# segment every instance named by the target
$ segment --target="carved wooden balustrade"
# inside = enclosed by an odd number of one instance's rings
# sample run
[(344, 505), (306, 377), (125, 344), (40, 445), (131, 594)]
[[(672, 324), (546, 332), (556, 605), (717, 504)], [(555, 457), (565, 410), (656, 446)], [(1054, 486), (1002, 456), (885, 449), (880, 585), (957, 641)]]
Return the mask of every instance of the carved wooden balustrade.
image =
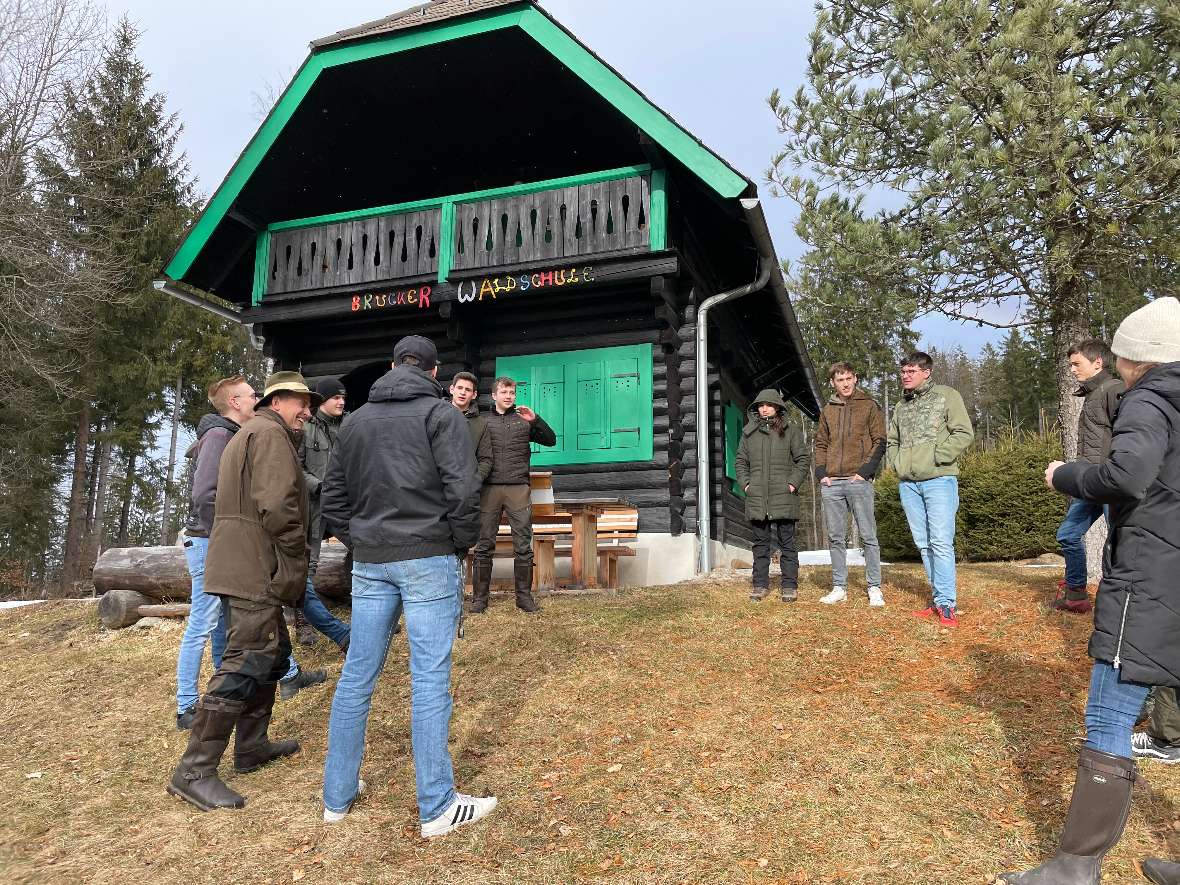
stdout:
[(431, 277), (444, 283), (452, 273), (614, 253), (633, 253), (664, 247), (663, 173), (636, 167), (556, 182), (520, 186), (405, 205), (273, 225), (259, 238), (255, 278), (255, 304), (265, 296)]

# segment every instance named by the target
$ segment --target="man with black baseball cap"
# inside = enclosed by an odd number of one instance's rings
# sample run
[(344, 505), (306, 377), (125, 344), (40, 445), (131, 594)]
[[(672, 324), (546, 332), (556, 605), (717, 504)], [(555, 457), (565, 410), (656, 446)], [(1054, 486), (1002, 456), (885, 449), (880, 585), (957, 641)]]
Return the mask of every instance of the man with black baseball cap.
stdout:
[(320, 489), (344, 414), (346, 397), (345, 387), (338, 378), (328, 377), (320, 380), (315, 388), (322, 401), (312, 418), (305, 423), (299, 449), (299, 454), (309, 495), (310, 509), (310, 525), (309, 534), (310, 556), (307, 586), (303, 605), (296, 609), (296, 638), (301, 644), (310, 645), (316, 642), (315, 630), (321, 632), (346, 652), (349, 644), (349, 627), (330, 613), (316, 593), (314, 583), (322, 545), (325, 535), (320, 506)]
[(324, 821), (341, 822), (363, 788), (359, 777), (372, 694), (385, 662), (393, 626), (403, 612), (410, 653), (412, 745), (422, 837), (440, 836), (485, 817), (497, 805), (494, 797), (473, 797), (456, 792), (448, 741), (452, 702), (449, 689), (452, 649), (462, 606), (462, 559), (478, 537), (480, 488), (471, 436), (464, 416), (447, 401), (437, 380), (438, 362), (435, 344), (417, 335), (397, 342), (392, 370), (374, 384), (367, 403), (344, 420), (321, 491), (322, 514), (329, 530), (353, 550), (352, 641), (332, 704), (324, 779)]

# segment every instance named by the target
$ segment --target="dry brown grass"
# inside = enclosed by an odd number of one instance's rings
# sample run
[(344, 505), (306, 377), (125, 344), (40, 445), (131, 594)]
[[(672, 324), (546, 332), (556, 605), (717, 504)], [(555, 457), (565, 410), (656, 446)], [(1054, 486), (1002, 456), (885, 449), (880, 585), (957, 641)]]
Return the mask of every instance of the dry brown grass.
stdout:
[[(186, 740), (173, 729), (173, 672), (180, 625), (149, 631), (103, 632), (90, 606), (50, 604), (0, 614), (0, 795), (0, 879), (6, 882), (181, 883), (195, 882), (614, 883), (985, 883), (996, 871), (1029, 865), (1051, 851), (1065, 811), (1087, 682), (1087, 619), (1043, 613), (1038, 606), (1058, 577), (1054, 572), (984, 564), (960, 572), (962, 628), (953, 633), (907, 617), (925, 595), (915, 567), (892, 567), (885, 611), (868, 610), (861, 599), (834, 609), (816, 603), (829, 577), (825, 569), (806, 570), (799, 604), (749, 603), (738, 580), (632, 591), (617, 598), (550, 599), (541, 618), (527, 619), (500, 601), (486, 617), (469, 619), (468, 638), (457, 647), (453, 750), (460, 787), (497, 793), (502, 803), (490, 820), (431, 844), (418, 839), (410, 754), (405, 644), (398, 636), (374, 704), (364, 775), (372, 788), (343, 825), (322, 825), (319, 800), (331, 683), (278, 706), (273, 733), (302, 739), (304, 752), (254, 775), (225, 777), (250, 800), (241, 812), (202, 814), (165, 794), (163, 785)], [(1106, 882), (1138, 882), (1132, 859), (1175, 851), (1180, 771), (1147, 764), (1154, 792), (1138, 794), (1128, 831), (1108, 862)], [(303, 661), (339, 673), (340, 660), (322, 644)]]

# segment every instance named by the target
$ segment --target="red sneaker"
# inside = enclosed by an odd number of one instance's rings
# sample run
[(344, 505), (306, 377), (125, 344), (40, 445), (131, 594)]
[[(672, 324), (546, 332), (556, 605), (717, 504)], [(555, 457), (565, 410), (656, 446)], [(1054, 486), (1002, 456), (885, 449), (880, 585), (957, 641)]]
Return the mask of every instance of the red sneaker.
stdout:
[(911, 617), (921, 619), (925, 619), (930, 618), (937, 614), (938, 612), (937, 608), (932, 604), (925, 609), (911, 612)]
[(1069, 599), (1066, 594), (1066, 590), (1062, 590), (1055, 598), (1047, 603), (1047, 607), (1053, 610), (1081, 614), (1089, 614), (1093, 609), (1093, 605), (1088, 595), (1084, 598), (1080, 599)]
[(941, 626), (951, 628), (957, 628), (959, 624), (954, 608), (950, 606), (943, 606), (938, 609), (939, 622)]

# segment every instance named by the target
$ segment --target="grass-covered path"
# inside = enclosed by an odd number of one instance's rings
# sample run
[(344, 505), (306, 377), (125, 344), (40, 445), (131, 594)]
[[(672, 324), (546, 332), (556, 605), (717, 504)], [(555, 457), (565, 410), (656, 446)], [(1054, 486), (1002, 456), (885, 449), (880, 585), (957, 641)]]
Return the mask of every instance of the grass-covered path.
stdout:
[[(180, 625), (112, 633), (99, 629), (91, 606), (58, 603), (0, 612), (0, 881), (48, 883), (330, 882), (469, 883), (986, 883), (996, 871), (1030, 864), (1052, 850), (1065, 812), (1088, 675), (1088, 620), (1042, 611), (1058, 573), (983, 564), (960, 569), (960, 630), (950, 632), (907, 616), (924, 598), (916, 567), (888, 568), (885, 610), (869, 610), (861, 597), (834, 609), (818, 604), (828, 579), (827, 569), (806, 569), (799, 604), (749, 603), (744, 583), (721, 581), (630, 591), (616, 598), (549, 599), (540, 618), (526, 618), (498, 600), (487, 617), (468, 619), (467, 639), (457, 644), (453, 748), (459, 785), (465, 792), (496, 792), (501, 804), (489, 821), (430, 844), (418, 839), (410, 751), (405, 642), (398, 636), (375, 701), (363, 774), (371, 788), (343, 825), (322, 825), (319, 799), (329, 701), (341, 660), (324, 643), (300, 655), (304, 663), (329, 668), (329, 682), (277, 707), (272, 734), (301, 739), (303, 752), (254, 775), (234, 776), (227, 754), (222, 776), (249, 799), (242, 812), (202, 814), (165, 794), (163, 786), (186, 741), (173, 727), (173, 676)], [(1180, 772), (1148, 763), (1152, 792), (1138, 791), (1125, 838), (1108, 859), (1106, 882), (1138, 882), (1133, 859), (1179, 848)]]

